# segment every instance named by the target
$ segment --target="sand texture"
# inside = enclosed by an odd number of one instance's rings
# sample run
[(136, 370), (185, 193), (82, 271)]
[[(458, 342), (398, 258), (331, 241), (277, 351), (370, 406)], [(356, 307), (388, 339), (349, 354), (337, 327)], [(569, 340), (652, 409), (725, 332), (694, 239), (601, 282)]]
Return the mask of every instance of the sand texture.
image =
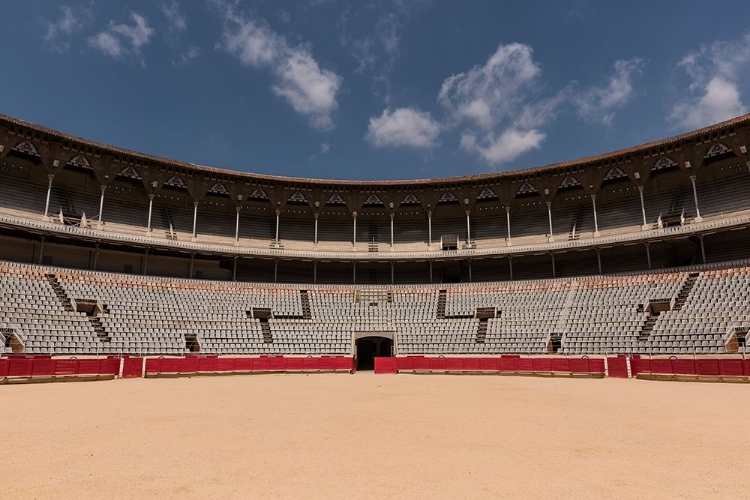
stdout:
[(181, 498), (357, 498), (495, 499), (500, 498), (747, 498), (750, 493), (750, 385), (604, 380), (553, 379), (499, 376), (381, 375), (363, 374), (263, 375), (0, 386), (0, 407), (3, 413), (1, 498)]

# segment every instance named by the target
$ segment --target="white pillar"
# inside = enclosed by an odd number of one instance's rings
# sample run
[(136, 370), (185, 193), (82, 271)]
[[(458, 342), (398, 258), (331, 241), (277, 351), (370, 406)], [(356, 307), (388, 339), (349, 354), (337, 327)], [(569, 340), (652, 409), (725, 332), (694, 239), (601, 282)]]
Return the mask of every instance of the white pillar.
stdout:
[(52, 183), (54, 176), (54, 174), (48, 174), (48, 180), (49, 178), (46, 200), (44, 216), (46, 220), (47, 216), (48, 218), (49, 203), (50, 205), (51, 189)]
[(274, 283), (277, 283), (278, 265), (278, 259), (274, 259)]
[(645, 242), (646, 251), (647, 257), (648, 269), (651, 270), (652, 268), (651, 258), (649, 244), (648, 242)]
[(506, 242), (507, 246), (510, 246), (511, 242), (511, 227), (509, 211), (509, 207), (507, 205), (505, 208), (506, 213), (507, 231), (507, 237)]
[(644, 186), (638, 186), (642, 215), (643, 221), (642, 230), (647, 230), (648, 228), (645, 209), (644, 198), (643, 194)]
[(593, 207), (594, 224), (595, 230), (594, 235), (595, 237), (599, 236), (598, 224), (598, 220), (596, 206), (596, 194), (592, 194), (591, 196)]
[(598, 265), (598, 269), (600, 276), (602, 273), (602, 269), (601, 258), (600, 249), (598, 248), (596, 248), (597, 258)]
[(317, 245), (318, 241), (318, 222), (319, 214), (315, 212), (314, 217), (315, 218), (314, 225), (314, 244)]
[(697, 191), (695, 182), (696, 178), (696, 175), (692, 174), (694, 175), (690, 175), (690, 180), (691, 180), (694, 197), (694, 198), (696, 213), (695, 221), (697, 222), (701, 222), (702, 218), (700, 214), (698, 202)]
[(393, 251), (394, 241), (394, 218), (395, 214), (391, 212), (390, 217), (390, 250)]
[(704, 242), (704, 237), (703, 235), (699, 235), (700, 244), (702, 256), (702, 263), (706, 265), (706, 256)]
[(279, 244), (279, 233), (280, 215), (280, 211), (278, 208), (276, 211), (276, 217), (275, 238), (275, 245), (278, 246)]
[(428, 249), (431, 249), (432, 245), (432, 211), (428, 211)]
[(317, 260), (312, 262), (314, 263), (314, 267), (313, 272), (314, 270), (313, 283), (316, 284), (317, 284)]
[(152, 215), (153, 201), (155, 196), (152, 192), (150, 195), (149, 193), (149, 208), (148, 215), (147, 232), (147, 236), (151, 234), (152, 230)]
[(551, 209), (551, 201), (547, 201), (546, 204), (548, 209), (549, 229), (549, 240), (550, 242), (554, 241), (553, 232), (552, 220)]
[(395, 264), (393, 260), (392, 259), (390, 263), (391, 279), (391, 284), (394, 284), (395, 280), (395, 274), (394, 270)]
[(235, 256), (233, 259), (233, 281), (237, 281), (236, 275), (237, 273), (237, 266), (238, 256)]
[(196, 239), (197, 218), (197, 210), (199, 202), (195, 201), (194, 204), (194, 216), (193, 221), (192, 236), (192, 240), (195, 241)]
[(239, 231), (240, 213), (241, 207), (237, 205), (236, 209), (236, 213), (235, 232), (235, 244), (238, 244), (239, 240)]
[(357, 212), (352, 212), (353, 218), (353, 248), (357, 249), (356, 248), (356, 241), (357, 221)]
[(106, 189), (106, 185), (101, 185), (101, 189), (100, 204), (99, 208), (98, 223), (100, 229), (102, 225), (102, 217), (104, 198), (104, 194)]
[(471, 244), (471, 236), (470, 215), (470, 211), (467, 210), (466, 213), (467, 233), (467, 238), (466, 240), (469, 245)]

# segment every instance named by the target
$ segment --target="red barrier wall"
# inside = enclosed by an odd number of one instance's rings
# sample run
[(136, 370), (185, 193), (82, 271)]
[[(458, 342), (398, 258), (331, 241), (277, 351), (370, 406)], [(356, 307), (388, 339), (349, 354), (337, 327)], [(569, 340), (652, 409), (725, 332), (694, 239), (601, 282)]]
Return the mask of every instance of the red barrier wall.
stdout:
[(206, 373), (250, 371), (261, 372), (286, 372), (351, 371), (353, 366), (353, 358), (341, 356), (333, 357), (288, 357), (280, 356), (253, 358), (220, 358), (213, 356), (209, 357), (161, 358), (150, 358), (146, 360), (146, 373), (150, 374), (167, 373)]
[(609, 372), (609, 376), (615, 378), (628, 378), (627, 367), (627, 358), (618, 356), (619, 357), (607, 357), (607, 364)]
[(397, 373), (397, 358), (389, 357), (374, 357), (374, 372), (377, 374), (393, 374)]
[(123, 369), (122, 374), (123, 378), (138, 378), (142, 377), (142, 372), (143, 368), (144, 358), (132, 357), (125, 357), (122, 359), (123, 363)]

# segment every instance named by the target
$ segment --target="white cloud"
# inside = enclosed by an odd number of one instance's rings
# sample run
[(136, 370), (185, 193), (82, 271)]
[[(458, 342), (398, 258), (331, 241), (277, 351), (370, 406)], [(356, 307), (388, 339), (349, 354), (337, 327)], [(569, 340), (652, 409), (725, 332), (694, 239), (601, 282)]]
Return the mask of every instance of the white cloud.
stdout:
[(675, 128), (698, 128), (728, 119), (744, 113), (748, 110), (742, 101), (739, 82), (749, 77), (750, 63), (750, 32), (738, 39), (727, 41), (719, 41), (704, 45), (686, 55), (678, 65), (690, 78), (690, 85), (685, 91), (685, 96), (674, 104), (668, 118)]
[(179, 5), (176, 0), (174, 0), (169, 4), (164, 3), (160, 5), (161, 10), (167, 21), (168, 29), (174, 32), (183, 31), (187, 29), (187, 18), (179, 11)]
[(536, 129), (526, 130), (520, 130), (513, 128), (508, 128), (497, 134), (491, 132), (480, 138), (473, 132), (467, 131), (462, 134), (460, 145), (464, 150), (476, 153), (486, 162), (494, 165), (512, 161), (528, 151), (539, 148), (546, 135)]
[[(339, 31), (339, 42), (342, 47), (349, 52), (356, 62), (355, 74), (369, 74), (372, 79), (373, 92), (383, 98), (387, 105), (391, 98), (391, 87), (390, 76), (400, 55), (400, 33), (401, 23), (397, 15), (391, 12), (386, 12), (377, 13), (376, 9), (383, 7), (387, 10), (389, 4), (372, 4), (360, 9), (349, 4), (340, 15), (337, 24)], [(394, 7), (407, 11), (396, 4)]]
[(614, 65), (614, 73), (610, 78), (606, 86), (602, 87), (592, 87), (572, 96), (573, 103), (579, 116), (587, 121), (600, 123), (610, 125), (614, 117), (614, 110), (621, 107), (629, 101), (633, 93), (633, 78), (642, 71), (643, 63), (641, 59), (636, 58), (628, 60), (617, 60)]
[(71, 7), (63, 5), (59, 7), (60, 15), (55, 21), (47, 21), (47, 28), (44, 39), (51, 49), (62, 52), (69, 50), (70, 46), (70, 36), (79, 31), (91, 20), (91, 12), (87, 10), (82, 10), (74, 11)]
[(187, 51), (179, 55), (179, 57), (176, 61), (172, 61), (174, 66), (183, 66), (189, 64), (193, 60), (200, 56), (201, 51), (199, 47), (195, 46), (190, 46)]
[(418, 148), (430, 148), (436, 146), (441, 127), (439, 123), (431, 117), (429, 113), (410, 108), (399, 108), (393, 111), (386, 108), (379, 117), (370, 117), (368, 128), (365, 138), (372, 145), (376, 147), (399, 147), (404, 146)]
[(308, 158), (311, 162), (313, 160), (320, 155), (321, 156), (327, 154), (331, 149), (331, 144), (329, 143), (320, 143), (319, 147), (317, 152), (309, 156)]
[(515, 115), (528, 98), (528, 93), (534, 89), (536, 80), (541, 72), (540, 68), (533, 60), (531, 47), (523, 44), (514, 43), (506, 45), (500, 45), (496, 51), (483, 66), (476, 66), (467, 72), (451, 76), (444, 81), (437, 100), (459, 120), (465, 119), (486, 130)]
[(225, 22), (221, 47), (227, 52), (236, 56), (242, 64), (255, 68), (270, 68), (277, 79), (272, 87), (273, 92), (287, 101), (296, 112), (307, 117), (311, 127), (325, 132), (334, 128), (332, 115), (338, 105), (336, 98), (343, 79), (333, 71), (321, 68), (308, 47), (303, 45), (291, 46), (284, 37), (273, 31), (267, 23), (255, 20), (235, 12), (232, 5), (220, 2), (214, 2), (223, 12)]
[(568, 97), (567, 88), (550, 98), (535, 99), (539, 89), (540, 67), (534, 60), (532, 47), (524, 44), (513, 43), (499, 46), (483, 65), (476, 65), (468, 71), (453, 75), (444, 80), (437, 99), (447, 112), (454, 126), (467, 122), (468, 128), (461, 135), (460, 147), (466, 151), (477, 155), (485, 162), (494, 166), (514, 160), (524, 153), (539, 147), (547, 135), (538, 129), (554, 119), (560, 106)]
[(149, 26), (147, 18), (135, 12), (130, 12), (130, 18), (134, 24), (115, 24), (113, 20), (109, 22), (107, 29), (88, 39), (88, 42), (90, 46), (113, 58), (120, 58), (128, 56), (138, 58), (143, 65), (144, 62), (141, 57), (141, 49), (149, 43), (151, 38), (154, 33), (154, 29)]

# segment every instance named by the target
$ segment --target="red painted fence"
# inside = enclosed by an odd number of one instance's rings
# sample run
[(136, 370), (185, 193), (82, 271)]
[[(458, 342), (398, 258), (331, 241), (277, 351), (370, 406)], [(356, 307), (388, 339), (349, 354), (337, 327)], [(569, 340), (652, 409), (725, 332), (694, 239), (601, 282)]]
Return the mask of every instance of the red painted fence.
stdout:
[(353, 370), (353, 358), (340, 356), (322, 357), (308, 357), (304, 358), (279, 356), (254, 358), (219, 358), (214, 356), (198, 357), (176, 358), (150, 358), (146, 360), (145, 371), (146, 375), (167, 374), (221, 373), (267, 372), (349, 372)]
[(489, 357), (436, 357), (408, 356), (393, 358), (375, 358), (375, 373), (396, 373), (400, 371), (454, 372), (518, 372), (571, 373), (588, 373), (599, 374), (605, 372), (604, 359), (544, 357), (532, 358), (522, 358), (517, 356)]
[(631, 358), (631, 368), (633, 376), (640, 374), (692, 375), (719, 376), (734, 376), (745, 377), (750, 376), (750, 360), (734, 359), (679, 359), (675, 358), (665, 359)]
[(120, 364), (119, 358), (91, 359), (54, 359), (44, 356), (33, 357), (19, 356), (13, 356), (0, 360), (0, 378), (9, 377), (43, 377), (89, 375), (118, 375)]

